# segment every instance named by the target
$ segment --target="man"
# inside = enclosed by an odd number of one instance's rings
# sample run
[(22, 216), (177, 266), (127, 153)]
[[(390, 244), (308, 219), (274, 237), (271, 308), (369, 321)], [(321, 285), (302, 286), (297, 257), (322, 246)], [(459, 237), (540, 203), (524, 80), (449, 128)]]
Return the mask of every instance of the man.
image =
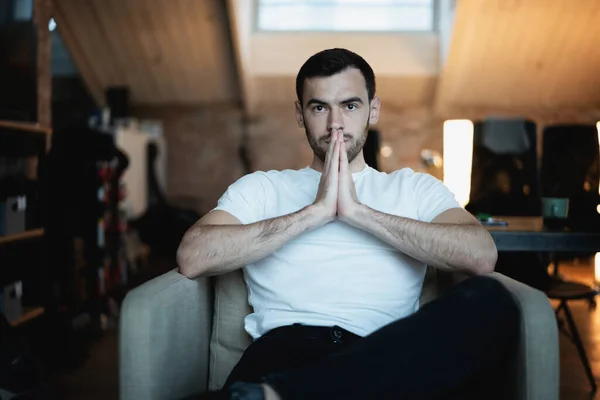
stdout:
[[(375, 94), (375, 76), (365, 59), (345, 49), (329, 49), (311, 56), (301, 68), (297, 77), (296, 120), (304, 130), (314, 154), (311, 166), (298, 170), (256, 172), (243, 177), (229, 187), (214, 209), (186, 232), (178, 252), (179, 271), (190, 278), (222, 274), (243, 267), (253, 313), (245, 318), (245, 328), (254, 340), (232, 372), (224, 390), (215, 398), (258, 399), (352, 399), (389, 398), (415, 399), (444, 398), (491, 398), (488, 392), (482, 397), (482, 386), (508, 358), (517, 341), (519, 316), (515, 302), (497, 281), (481, 276), (493, 271), (497, 257), (495, 245), (487, 231), (459, 205), (445, 186), (434, 177), (405, 168), (386, 175), (366, 166), (362, 152), (369, 126), (378, 122), (381, 101)], [(461, 272), (471, 276), (442, 297), (419, 309), (419, 298), (427, 265), (446, 271)]]

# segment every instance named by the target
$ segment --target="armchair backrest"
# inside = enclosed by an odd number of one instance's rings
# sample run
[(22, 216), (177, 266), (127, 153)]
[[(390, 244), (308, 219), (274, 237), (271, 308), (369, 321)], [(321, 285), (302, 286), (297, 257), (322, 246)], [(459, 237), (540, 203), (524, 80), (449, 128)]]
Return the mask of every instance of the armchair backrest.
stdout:
[[(252, 341), (251, 337), (247, 334), (244, 328), (244, 319), (252, 310), (248, 303), (248, 294), (242, 271), (238, 270), (221, 276), (216, 277), (214, 294), (215, 302), (214, 316), (210, 346), (209, 377), (208, 385), (210, 390), (216, 390), (222, 387), (231, 371), (241, 357), (244, 351)], [(451, 274), (440, 272), (428, 267), (420, 299), (420, 306), (436, 298), (453, 283)]]

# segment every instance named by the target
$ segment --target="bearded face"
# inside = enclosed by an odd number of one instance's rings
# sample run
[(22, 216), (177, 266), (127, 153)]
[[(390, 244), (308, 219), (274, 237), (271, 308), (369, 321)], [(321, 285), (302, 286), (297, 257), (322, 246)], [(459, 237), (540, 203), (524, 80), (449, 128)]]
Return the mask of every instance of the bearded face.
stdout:
[[(369, 126), (368, 121), (363, 128), (358, 133), (351, 133), (343, 131), (344, 140), (346, 144), (348, 162), (351, 163), (362, 150), (365, 144), (368, 134)], [(316, 157), (317, 157), (324, 163), (331, 136), (331, 132), (319, 135), (311, 131), (309, 127), (305, 125), (305, 130), (308, 141)]]

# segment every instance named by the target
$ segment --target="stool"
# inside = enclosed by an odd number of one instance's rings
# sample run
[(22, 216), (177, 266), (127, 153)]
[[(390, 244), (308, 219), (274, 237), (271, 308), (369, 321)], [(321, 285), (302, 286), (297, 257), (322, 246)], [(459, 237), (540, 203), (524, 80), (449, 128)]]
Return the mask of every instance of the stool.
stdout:
[[(596, 289), (581, 283), (556, 280), (550, 287), (546, 294), (551, 299), (560, 300), (559, 305), (555, 311), (559, 322), (559, 329), (573, 342), (577, 349), (589, 381), (592, 387), (592, 392), (596, 392), (597, 387), (589, 362), (588, 358), (580, 338), (579, 333), (575, 324), (570, 310), (567, 304), (569, 300), (588, 300), (591, 309), (596, 307), (595, 298), (600, 292)], [(562, 320), (557, 316), (561, 309), (563, 310), (568, 324), (570, 333), (564, 329)]]

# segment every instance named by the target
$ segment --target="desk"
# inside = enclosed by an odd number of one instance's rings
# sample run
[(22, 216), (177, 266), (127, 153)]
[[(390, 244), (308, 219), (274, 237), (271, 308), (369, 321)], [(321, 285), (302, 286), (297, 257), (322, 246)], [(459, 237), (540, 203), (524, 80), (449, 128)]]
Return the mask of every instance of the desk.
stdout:
[(508, 222), (508, 226), (504, 227), (500, 226), (486, 226), (496, 244), (498, 251), (568, 252), (600, 252), (600, 232), (560, 230), (546, 230), (543, 226), (543, 222), (541, 217), (498, 217)]
[[(551, 258), (554, 265), (554, 277), (559, 278), (557, 252), (600, 252), (600, 232), (568, 230), (554, 230), (544, 229), (542, 217), (499, 217), (508, 223), (507, 227), (495, 226), (486, 226), (495, 241), (498, 251), (520, 251), (543, 252), (551, 253)], [(549, 297), (560, 300), (560, 304), (556, 311), (564, 310), (570, 333), (569, 337), (576, 347), (585, 369), (586, 374), (595, 393), (596, 390), (595, 379), (577, 329), (567, 304), (568, 299), (588, 299), (592, 305), (598, 292), (596, 288), (592, 288), (581, 284), (556, 280), (558, 284), (546, 292)]]

